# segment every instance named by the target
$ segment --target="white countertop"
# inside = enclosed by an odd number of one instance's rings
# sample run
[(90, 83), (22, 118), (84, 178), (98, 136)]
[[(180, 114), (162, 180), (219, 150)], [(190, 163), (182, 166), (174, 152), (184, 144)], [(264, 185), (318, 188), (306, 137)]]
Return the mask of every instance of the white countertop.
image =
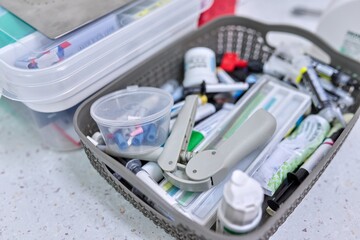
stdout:
[[(0, 218), (0, 239), (136, 239), (174, 239), (156, 226), (118, 194), (93, 168), (82, 150), (70, 152), (54, 152), (43, 146), (35, 131), (28, 121), (19, 117), (16, 112), (10, 109), (0, 99), (0, 199), (1, 203)], [(360, 123), (358, 122), (341, 149), (317, 183), (293, 213), (272, 238), (273, 240), (290, 239), (325, 239), (329, 240), (348, 239), (360, 239), (360, 222), (359, 218), (360, 210), (360, 156), (359, 151)], [(255, 5), (247, 0), (242, 8), (252, 12)], [(279, 4), (280, 0), (267, 1)], [(289, 1), (293, 3), (300, 1)]]
[[(144, 216), (117, 193), (91, 166), (86, 156), (82, 150), (70, 152), (55, 152), (44, 147), (30, 124), (22, 118), (18, 117), (16, 112), (6, 107), (3, 101), (0, 101), (0, 199), (2, 208), (0, 212), (0, 239), (152, 239), (173, 239)], [(272, 240), (289, 239), (360, 239), (360, 222), (358, 217), (360, 206), (360, 186), (360, 156), (357, 151), (360, 134), (360, 123), (358, 122), (351, 133), (338, 154), (314, 187), (274, 236)]]

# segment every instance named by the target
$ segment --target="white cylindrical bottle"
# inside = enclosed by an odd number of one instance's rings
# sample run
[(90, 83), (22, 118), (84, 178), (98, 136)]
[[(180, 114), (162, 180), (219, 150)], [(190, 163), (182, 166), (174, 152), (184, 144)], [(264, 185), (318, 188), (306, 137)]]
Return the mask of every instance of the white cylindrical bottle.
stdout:
[(183, 87), (190, 87), (196, 85), (200, 85), (204, 80), (206, 84), (217, 84), (218, 80), (216, 74), (216, 62), (215, 55), (214, 51), (208, 48), (202, 47), (197, 47), (191, 49), (186, 52), (185, 57), (185, 75), (183, 83)]
[(262, 215), (262, 205), (264, 197), (263, 191), (259, 183), (245, 173), (239, 170), (233, 172), (230, 180), (225, 184), (223, 196), (217, 212), (217, 220), (216, 231), (226, 235), (236, 235), (248, 232), (255, 228), (260, 222)]

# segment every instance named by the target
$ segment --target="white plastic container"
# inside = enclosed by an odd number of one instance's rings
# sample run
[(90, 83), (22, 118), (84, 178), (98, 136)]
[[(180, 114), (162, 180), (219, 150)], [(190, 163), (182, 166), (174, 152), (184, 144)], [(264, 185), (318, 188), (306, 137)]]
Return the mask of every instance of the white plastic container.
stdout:
[(218, 218), (216, 228), (217, 232), (228, 235), (237, 235), (251, 231), (260, 223), (262, 214), (262, 205), (264, 197), (263, 191), (259, 183), (242, 171), (237, 170), (232, 173), (231, 179), (225, 184), (223, 198), (218, 208), (217, 215)]
[[(38, 32), (32, 34), (12, 44), (0, 49), (0, 84), (3, 88), (3, 96), (9, 99), (22, 102), (31, 110), (35, 120), (45, 144), (56, 150), (72, 150), (80, 147), (79, 140), (72, 128), (72, 124), (73, 110), (76, 106), (92, 94), (106, 85), (175, 40), (197, 28), (198, 18), (201, 12), (200, 7), (200, 1), (170, 0), (159, 0), (163, 3), (160, 7), (150, 12), (145, 16), (126, 23), (127, 25), (121, 28), (68, 58), (49, 67), (34, 69), (27, 69), (15, 67), (15, 62), (30, 53), (39, 51), (44, 46), (49, 46), (50, 40)], [(134, 12), (139, 13), (139, 8), (144, 1), (140, 0)], [(56, 119), (55, 131), (52, 120)], [(131, 9), (127, 9), (126, 13), (132, 13)], [(152, 0), (155, 4), (157, 0)]]
[(111, 151), (120, 155), (130, 156), (134, 156), (151, 152), (155, 150), (164, 144), (169, 134), (170, 112), (173, 105), (173, 99), (171, 95), (165, 91), (161, 89), (146, 87), (129, 86), (127, 89), (114, 92), (104, 96), (92, 104), (90, 111), (92, 117), (96, 122), (104, 138), (107, 148)]
[(190, 87), (196, 85), (200, 85), (204, 80), (206, 84), (216, 84), (219, 82), (216, 76), (216, 65), (215, 52), (209, 48), (201, 47), (196, 47), (187, 51), (185, 55), (185, 74), (183, 84), (184, 87)]

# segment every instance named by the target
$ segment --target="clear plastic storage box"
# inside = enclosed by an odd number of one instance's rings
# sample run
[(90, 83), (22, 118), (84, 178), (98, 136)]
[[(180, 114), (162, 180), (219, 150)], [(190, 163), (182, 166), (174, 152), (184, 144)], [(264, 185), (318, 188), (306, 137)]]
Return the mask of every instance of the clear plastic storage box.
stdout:
[[(58, 40), (51, 40), (37, 31), (21, 39), (13, 39), (17, 41), (0, 49), (0, 85), (3, 89), (2, 95), (9, 99), (24, 103), (31, 111), (39, 130), (47, 145), (58, 150), (71, 150), (80, 146), (79, 140), (74, 131), (70, 119), (72, 119), (75, 106), (110, 82), (149, 57), (170, 43), (196, 28), (201, 6), (201, 1), (171, 0), (153, 0), (149, 1), (139, 0), (108, 16), (88, 25), (76, 32), (65, 36)], [(83, 42), (78, 47), (79, 51), (75, 52), (68, 50), (66, 42), (71, 40), (78, 33), (91, 39)], [(104, 23), (107, 27), (113, 21), (117, 22), (113, 29), (89, 36), (89, 30), (84, 28), (90, 28), (94, 31), (98, 31)], [(57, 55), (45, 56), (44, 54), (55, 50)], [(6, 30), (0, 29), (2, 35), (7, 34)], [(32, 67), (36, 57), (36, 68)], [(70, 52), (69, 56), (60, 55)], [(48, 64), (50, 60), (52, 64)]]

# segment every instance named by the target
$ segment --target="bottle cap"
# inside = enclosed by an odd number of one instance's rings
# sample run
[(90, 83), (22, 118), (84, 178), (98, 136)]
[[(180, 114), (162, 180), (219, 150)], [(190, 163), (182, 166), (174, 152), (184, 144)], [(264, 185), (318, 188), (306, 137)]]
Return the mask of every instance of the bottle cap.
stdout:
[(136, 174), (139, 170), (141, 170), (142, 163), (141, 162), (139, 159), (133, 159), (127, 162), (125, 167)]
[(141, 168), (145, 171), (150, 175), (152, 179), (153, 179), (157, 182), (159, 182), (164, 178), (162, 170), (158, 164), (154, 162), (148, 162)]
[[(233, 172), (230, 180), (225, 184), (224, 191), (224, 199), (223, 197), (224, 204), (221, 205), (225, 217), (230, 223), (241, 226), (252, 224), (257, 218), (261, 209), (264, 197), (264, 192), (260, 185), (257, 181), (250, 177), (245, 173), (239, 170)], [(225, 209), (231, 209), (231, 211)]]
[(103, 137), (101, 133), (100, 132), (96, 132), (92, 135), (92, 139), (93, 139), (100, 144), (100, 145), (105, 144), (104, 138)]
[(199, 98), (201, 102), (201, 105), (203, 105), (207, 103), (208, 101), (208, 97), (205, 95), (199, 95)]

